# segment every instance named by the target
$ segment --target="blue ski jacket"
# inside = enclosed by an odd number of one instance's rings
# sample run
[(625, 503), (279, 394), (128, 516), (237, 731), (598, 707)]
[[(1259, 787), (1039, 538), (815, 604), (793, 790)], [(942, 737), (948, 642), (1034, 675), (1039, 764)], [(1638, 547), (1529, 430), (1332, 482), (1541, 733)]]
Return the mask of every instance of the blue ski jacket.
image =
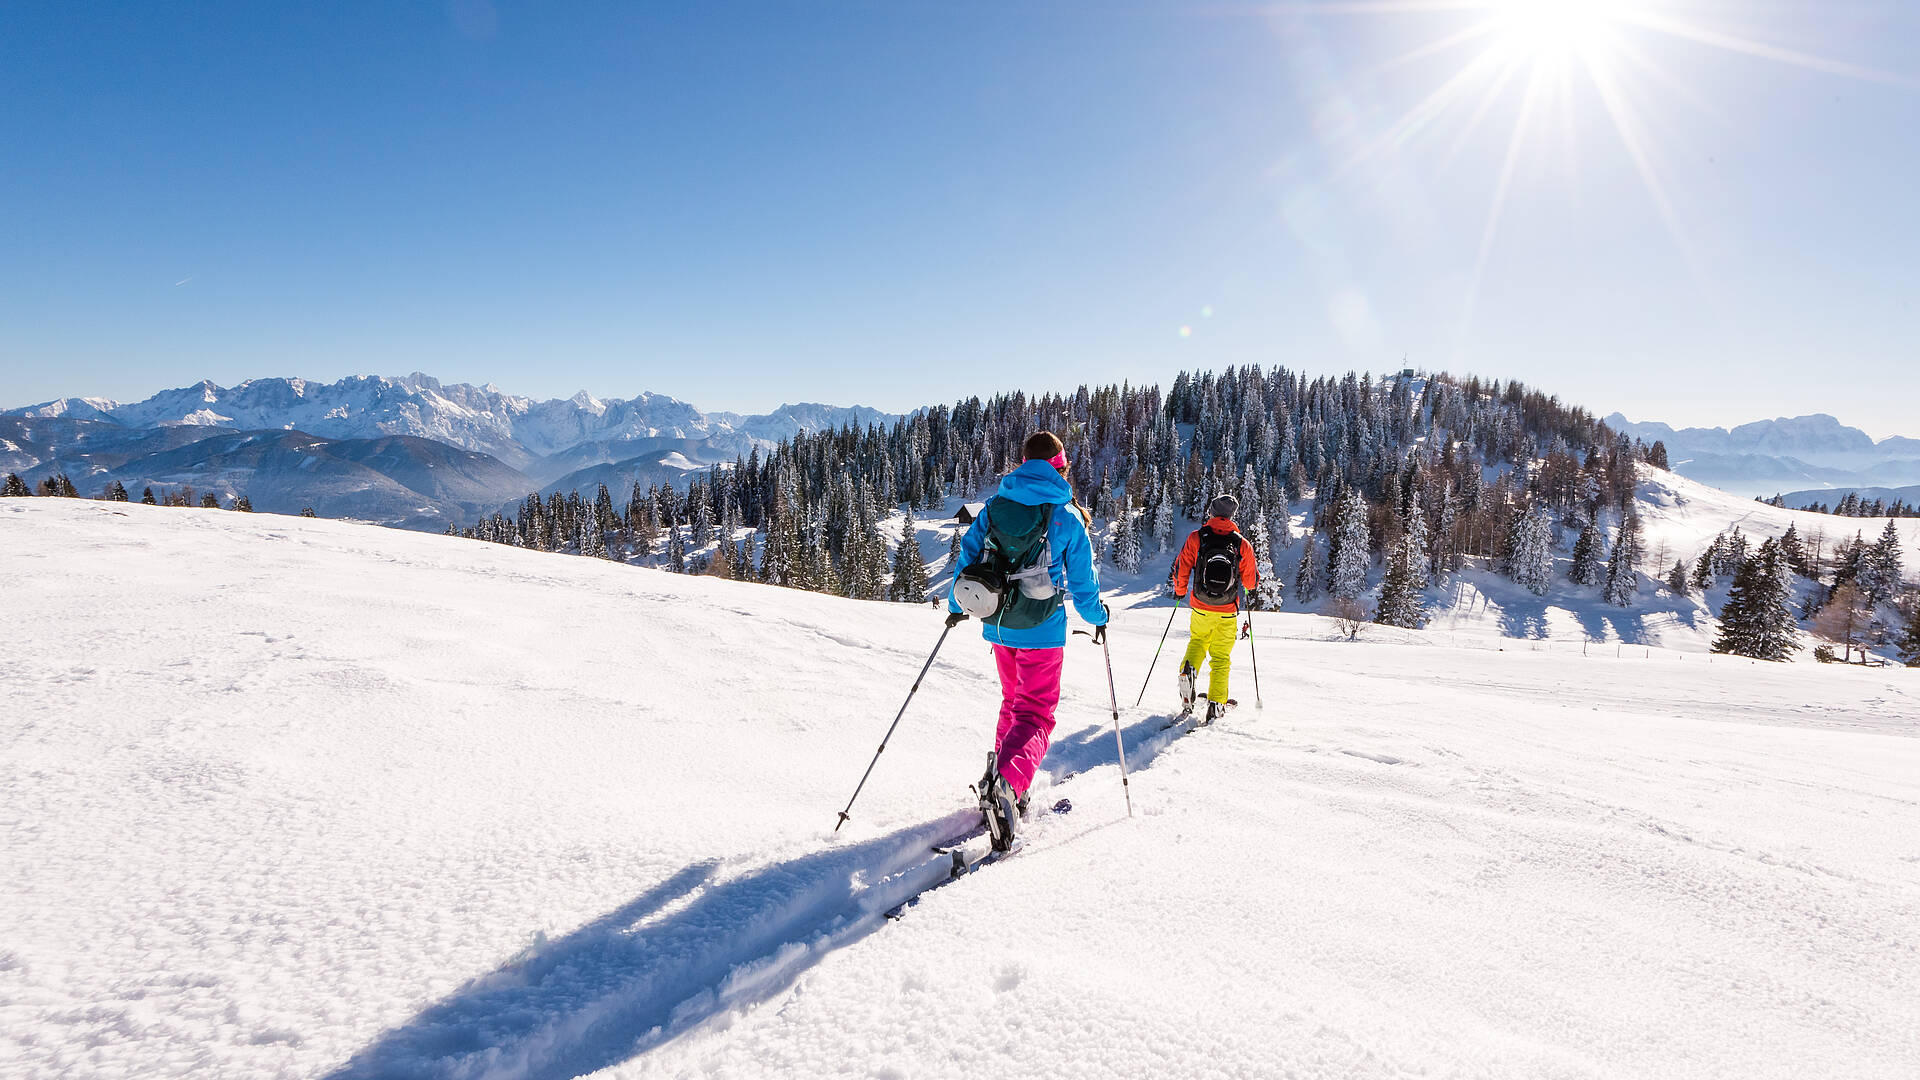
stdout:
[[(1072, 490), (1066, 479), (1045, 460), (1029, 460), (1002, 479), (997, 495), (1028, 506), (1052, 504), (1055, 508), (1047, 531), (1051, 554), (1048, 574), (1055, 588), (1068, 592), (1079, 616), (1095, 627), (1107, 623), (1109, 614), (1099, 595), (1100, 583), (1085, 522), (1071, 506)], [(1049, 619), (1032, 628), (1010, 629), (983, 622), (982, 637), (989, 642), (1016, 648), (1064, 648), (1067, 636), (1067, 619), (1064, 605)], [(962, 540), (960, 558), (952, 570), (955, 582), (961, 570), (981, 559), (988, 531), (988, 509), (975, 519)], [(960, 612), (949, 587), (949, 612)]]

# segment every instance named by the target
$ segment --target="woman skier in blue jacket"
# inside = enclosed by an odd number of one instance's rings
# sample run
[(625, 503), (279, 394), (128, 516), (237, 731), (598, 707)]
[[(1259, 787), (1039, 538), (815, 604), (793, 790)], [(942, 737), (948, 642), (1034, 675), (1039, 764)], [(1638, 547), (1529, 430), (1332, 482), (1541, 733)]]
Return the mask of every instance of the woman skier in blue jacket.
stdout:
[(982, 636), (992, 645), (1003, 691), (993, 758), (980, 786), (982, 806), (996, 849), (1010, 847), (1017, 818), (1024, 816), (1029, 788), (1050, 744), (1060, 692), (1067, 624), (1063, 593), (1071, 593), (1077, 613), (1096, 628), (1095, 641), (1104, 643), (1108, 613), (1101, 599), (1086, 520), (1065, 477), (1067, 462), (1062, 442), (1053, 433), (1041, 431), (1028, 438), (1023, 447), (1024, 463), (1003, 479), (998, 491), (964, 535), (949, 597), (949, 627), (974, 614), (983, 620)]

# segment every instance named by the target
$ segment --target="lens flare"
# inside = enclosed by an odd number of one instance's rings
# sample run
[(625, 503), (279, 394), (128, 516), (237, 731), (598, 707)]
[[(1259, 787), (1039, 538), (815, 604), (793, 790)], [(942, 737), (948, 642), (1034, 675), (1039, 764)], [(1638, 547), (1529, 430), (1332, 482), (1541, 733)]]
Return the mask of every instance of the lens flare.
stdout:
[(1674, 73), (1658, 66), (1642, 43), (1660, 37), (1819, 73), (1905, 89), (1920, 89), (1920, 76), (1877, 69), (1779, 46), (1709, 24), (1705, 15), (1683, 16), (1674, 0), (1324, 0), (1268, 6), (1266, 13), (1420, 19), (1453, 13), (1464, 20), (1370, 70), (1373, 76), (1469, 49), (1473, 51), (1400, 117), (1372, 135), (1354, 140), (1358, 148), (1336, 166), (1333, 177), (1342, 179), (1381, 158), (1407, 153), (1428, 140), (1448, 143), (1440, 165), (1447, 168), (1464, 155), (1478, 129), (1500, 103), (1519, 98), (1514, 123), (1498, 161), (1491, 199), (1464, 299), (1456, 350), (1469, 340), (1475, 309), (1511, 191), (1521, 180), (1519, 165), (1534, 143), (1551, 134), (1572, 154), (1576, 82), (1583, 82), (1600, 110), (1704, 293), (1713, 292), (1668, 187), (1654, 133), (1669, 126), (1650, 113), (1682, 104), (1700, 108), (1706, 98)]

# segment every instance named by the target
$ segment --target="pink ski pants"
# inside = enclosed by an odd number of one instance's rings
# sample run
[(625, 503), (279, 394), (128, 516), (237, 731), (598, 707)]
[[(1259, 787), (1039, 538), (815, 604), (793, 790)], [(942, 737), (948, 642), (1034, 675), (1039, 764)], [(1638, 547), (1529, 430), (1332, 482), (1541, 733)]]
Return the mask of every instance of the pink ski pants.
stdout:
[(1016, 648), (995, 644), (993, 648), (1003, 693), (996, 734), (996, 758), (999, 771), (1018, 795), (1024, 796), (1050, 744), (1061, 688), (1064, 648)]

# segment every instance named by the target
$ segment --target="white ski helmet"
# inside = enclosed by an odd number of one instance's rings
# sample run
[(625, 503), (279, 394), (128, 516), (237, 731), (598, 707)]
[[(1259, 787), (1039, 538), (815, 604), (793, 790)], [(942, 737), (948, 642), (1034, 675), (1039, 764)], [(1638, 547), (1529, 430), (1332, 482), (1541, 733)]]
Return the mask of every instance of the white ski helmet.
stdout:
[(983, 580), (963, 573), (955, 582), (952, 593), (954, 600), (965, 614), (983, 620), (997, 614), (1002, 602), (1002, 593)]

